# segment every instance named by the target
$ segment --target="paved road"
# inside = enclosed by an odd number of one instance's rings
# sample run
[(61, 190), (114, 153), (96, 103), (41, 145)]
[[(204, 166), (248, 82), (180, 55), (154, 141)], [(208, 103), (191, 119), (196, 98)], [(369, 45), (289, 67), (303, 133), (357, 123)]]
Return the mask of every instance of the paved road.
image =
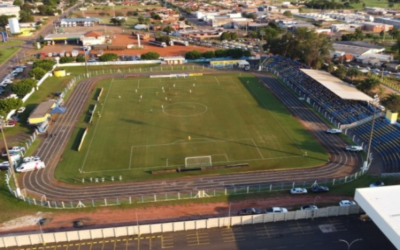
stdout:
[(130, 237), (104, 239), (74, 242), (70, 242), (33, 246), (25, 248), (10, 248), (13, 250), (39, 250), (43, 249), (62, 250), (126, 250), (179, 249), (202, 250), (207, 249), (230, 250), (331, 250), (347, 250), (346, 244), (338, 240), (343, 239), (351, 242), (356, 239), (364, 239), (353, 244), (351, 250), (395, 250), (395, 248), (391, 243), (372, 222), (362, 222), (358, 220), (358, 216), (343, 216), (338, 217), (323, 218), (312, 220), (302, 220), (270, 223), (241, 226), (229, 228), (219, 228), (199, 230), (192, 230), (180, 232), (148, 235), (134, 235)]
[(48, 138), (43, 141), (37, 152), (46, 163), (46, 169), (22, 174), (22, 186), (37, 193), (46, 195), (48, 200), (69, 201), (122, 197), (158, 194), (168, 192), (172, 193), (211, 189), (240, 187), (248, 185), (278, 183), (285, 181), (294, 181), (298, 182), (320, 180), (345, 176), (357, 171), (362, 165), (362, 159), (358, 153), (346, 152), (342, 149), (346, 144), (339, 136), (329, 135), (324, 132), (328, 127), (317, 115), (294, 96), (272, 76), (261, 74), (257, 74), (263, 84), (273, 92), (288, 108), (313, 134), (331, 154), (331, 161), (324, 166), (318, 167), (311, 171), (307, 169), (284, 171), (272, 171), (232, 174), (217, 176), (205, 176), (194, 178), (183, 178), (171, 180), (140, 182), (114, 183), (110, 185), (84, 186), (76, 186), (65, 184), (61, 184), (54, 179), (54, 171), (78, 119), (83, 111), (83, 107), (90, 95), (97, 81), (105, 76), (85, 80), (76, 86), (66, 105), (68, 109), (66, 113), (61, 116), (53, 126), (51, 132), (57, 134), (56, 138)]

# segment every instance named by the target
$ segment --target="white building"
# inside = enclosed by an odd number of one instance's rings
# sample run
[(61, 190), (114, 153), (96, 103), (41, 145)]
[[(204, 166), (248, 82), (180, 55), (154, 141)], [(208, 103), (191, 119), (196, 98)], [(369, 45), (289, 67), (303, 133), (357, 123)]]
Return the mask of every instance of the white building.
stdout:
[(13, 15), (17, 18), (19, 18), (20, 7), (18, 6), (11, 5), (5, 4), (0, 4), (0, 15), (9, 15), (7, 16)]

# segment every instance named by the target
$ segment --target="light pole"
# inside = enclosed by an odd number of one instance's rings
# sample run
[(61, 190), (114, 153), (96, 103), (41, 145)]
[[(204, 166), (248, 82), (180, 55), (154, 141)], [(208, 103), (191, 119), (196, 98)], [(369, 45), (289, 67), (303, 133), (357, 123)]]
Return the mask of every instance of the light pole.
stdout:
[(231, 203), (229, 203), (229, 209), (228, 213), (229, 223), (228, 228), (230, 228), (231, 224)]
[(318, 196), (317, 195), (314, 199), (313, 205), (315, 205), (316, 201), (317, 198), (321, 198)]
[(366, 169), (368, 168), (368, 163), (370, 156), (371, 146), (373, 137), (374, 123), (375, 125), (376, 111), (377, 111), (376, 107), (379, 101), (378, 95), (375, 95), (373, 101), (372, 99), (371, 104), (373, 107), (373, 116), (370, 133), (368, 145), (367, 152), (366, 160), (364, 163), (364, 164), (363, 168)]
[(41, 226), (43, 222), (43, 219), (40, 219), (38, 223), (39, 225), (41, 236), (42, 244), (45, 245), (46, 245), (46, 243), (44, 239), (43, 231)]
[(7, 157), (9, 164), (9, 169), (11, 174), (13, 178), (14, 184), (16, 189), (17, 197), (20, 197), (21, 195), (20, 189), (19, 186), (15, 173), (13, 163), (10, 156), (6, 139), (4, 132), (4, 121), (5, 123), (4, 117), (1, 116), (0, 119), (0, 123), (1, 131), (6, 151)]
[(361, 241), (364, 239), (361, 238), (353, 240), (350, 244), (348, 241), (341, 239), (338, 240), (341, 242), (342, 242), (346, 243), (348, 247), (347, 250), (351, 250), (350, 249), (353, 243), (358, 242), (356, 241)]

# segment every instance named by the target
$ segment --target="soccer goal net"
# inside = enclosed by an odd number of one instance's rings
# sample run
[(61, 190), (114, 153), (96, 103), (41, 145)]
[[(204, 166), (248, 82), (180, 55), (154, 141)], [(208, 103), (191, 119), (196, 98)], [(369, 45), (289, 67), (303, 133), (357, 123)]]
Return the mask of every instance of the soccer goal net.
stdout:
[(212, 157), (210, 156), (198, 156), (194, 157), (186, 157), (185, 160), (185, 167), (197, 167), (212, 166)]

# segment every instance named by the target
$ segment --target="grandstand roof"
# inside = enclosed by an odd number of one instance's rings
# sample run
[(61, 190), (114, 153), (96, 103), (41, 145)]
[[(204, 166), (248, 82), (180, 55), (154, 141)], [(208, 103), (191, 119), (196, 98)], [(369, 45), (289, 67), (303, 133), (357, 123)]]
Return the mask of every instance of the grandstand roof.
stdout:
[(397, 248), (395, 249), (400, 249), (400, 200), (393, 197), (398, 197), (400, 190), (400, 185), (395, 185), (393, 186), (389, 186), (370, 188), (360, 188), (356, 189), (355, 200), (365, 212), (373, 221), (385, 235), (393, 244)]
[(303, 72), (325, 87), (338, 96), (343, 99), (350, 100), (367, 101), (371, 101), (374, 99), (367, 95), (362, 92), (358, 90), (353, 86), (333, 76), (329, 72), (307, 69), (299, 69)]

